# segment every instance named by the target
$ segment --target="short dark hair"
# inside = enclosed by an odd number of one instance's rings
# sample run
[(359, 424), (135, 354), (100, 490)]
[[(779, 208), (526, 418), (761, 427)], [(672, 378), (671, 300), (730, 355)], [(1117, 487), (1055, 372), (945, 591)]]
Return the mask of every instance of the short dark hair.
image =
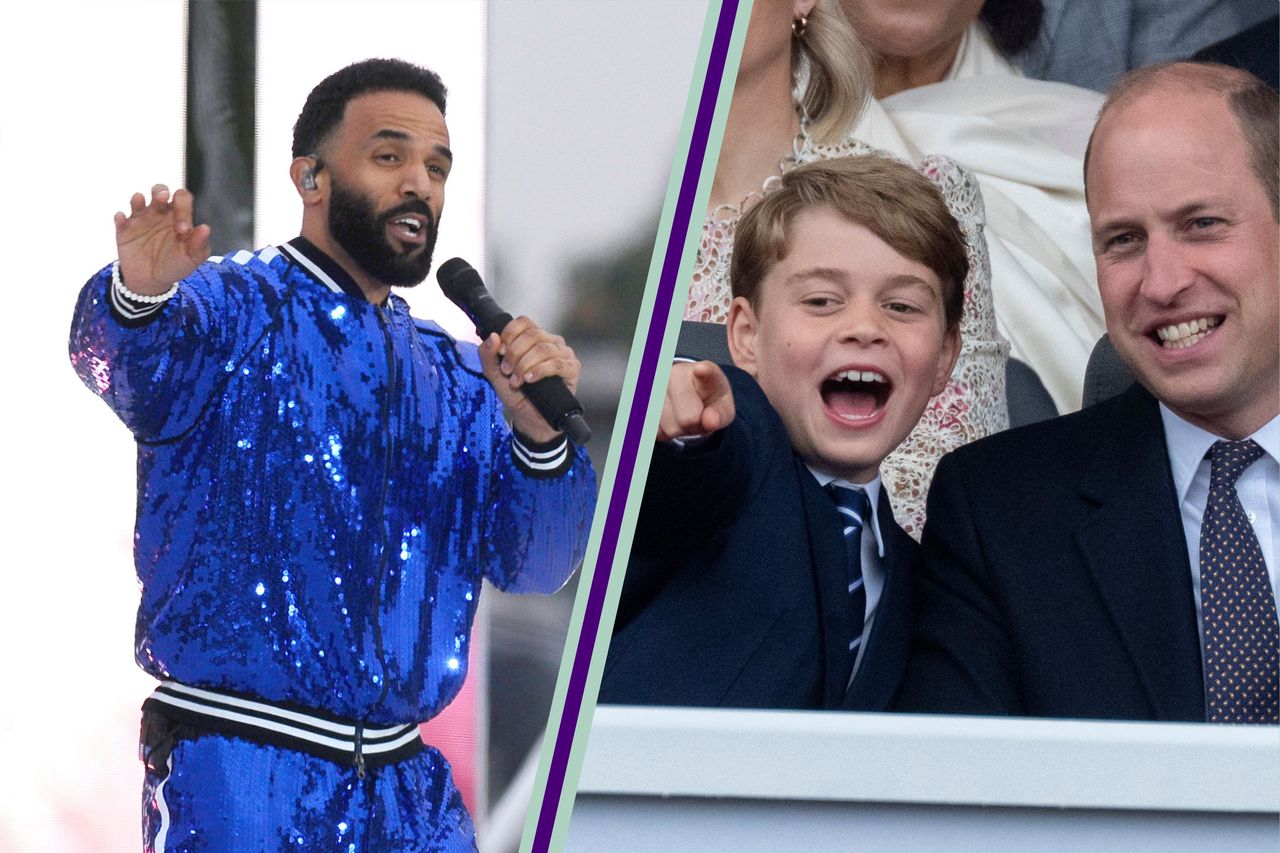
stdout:
[(439, 76), (427, 69), (399, 59), (369, 59), (349, 65), (325, 78), (311, 91), (294, 126), (292, 156), (299, 157), (315, 153), (322, 142), (342, 120), (346, 105), (356, 97), (373, 92), (400, 91), (422, 94), (445, 113), (447, 91)]
[(927, 177), (906, 164), (871, 154), (817, 161), (798, 166), (783, 174), (777, 188), (747, 210), (738, 221), (730, 264), (731, 294), (744, 297), (758, 310), (761, 284), (771, 268), (789, 252), (791, 222), (805, 210), (828, 207), (849, 221), (865, 227), (901, 255), (927, 267), (936, 274), (941, 282), (945, 323), (948, 330), (959, 323), (963, 307), (963, 287), (970, 266), (964, 236), (937, 186)]
[(1178, 86), (1189, 91), (1220, 96), (1225, 99), (1249, 148), (1252, 168), (1268, 198), (1275, 218), (1280, 222), (1280, 97), (1274, 89), (1248, 71), (1216, 63), (1181, 61), (1171, 61), (1153, 64), (1127, 73), (1111, 87), (1101, 108), (1085, 153), (1084, 170), (1086, 196), (1088, 167), (1092, 147), (1097, 131), (1108, 112), (1164, 85)]

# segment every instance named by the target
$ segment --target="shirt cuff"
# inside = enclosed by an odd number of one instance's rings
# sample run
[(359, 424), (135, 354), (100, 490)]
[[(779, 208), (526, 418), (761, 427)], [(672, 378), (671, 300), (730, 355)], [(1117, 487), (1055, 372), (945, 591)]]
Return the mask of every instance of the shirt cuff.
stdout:
[(511, 437), (511, 453), (517, 468), (529, 476), (539, 479), (550, 479), (558, 477), (567, 472), (572, 465), (574, 457), (571, 445), (567, 437), (562, 435), (545, 442), (536, 442), (513, 430)]
[(165, 293), (153, 296), (135, 294), (127, 288), (122, 279), (118, 260), (112, 263), (111, 282), (109, 288), (109, 304), (112, 315), (118, 322), (127, 327), (136, 327), (144, 325), (155, 318), (168, 300), (177, 293), (179, 283), (175, 283)]
[(677, 450), (694, 449), (698, 447), (710, 438), (706, 435), (696, 435), (692, 436), (681, 436), (672, 438), (663, 443)]

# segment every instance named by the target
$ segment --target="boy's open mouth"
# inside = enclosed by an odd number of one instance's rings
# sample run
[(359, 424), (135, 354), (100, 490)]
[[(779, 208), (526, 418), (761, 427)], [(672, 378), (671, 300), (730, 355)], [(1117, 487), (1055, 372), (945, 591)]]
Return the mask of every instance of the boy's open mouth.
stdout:
[(878, 413), (884, 406), (892, 392), (892, 385), (884, 375), (875, 371), (849, 369), (836, 372), (822, 382), (820, 386), (820, 393), (826, 407), (839, 418), (852, 422), (868, 419)]

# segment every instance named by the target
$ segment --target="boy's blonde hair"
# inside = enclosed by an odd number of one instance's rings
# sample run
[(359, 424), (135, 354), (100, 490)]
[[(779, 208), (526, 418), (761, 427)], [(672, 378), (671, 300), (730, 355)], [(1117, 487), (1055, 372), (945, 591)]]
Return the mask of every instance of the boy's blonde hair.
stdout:
[(830, 208), (851, 222), (863, 226), (904, 257), (926, 266), (938, 276), (942, 286), (945, 325), (949, 329), (959, 324), (963, 306), (963, 288), (969, 264), (965, 241), (938, 188), (926, 177), (905, 164), (882, 157), (866, 155), (811, 162), (784, 173), (778, 188), (750, 208), (737, 223), (730, 268), (730, 283), (733, 296), (745, 297), (755, 310), (759, 311), (760, 285), (769, 270), (789, 253), (789, 225), (804, 211), (819, 207)]

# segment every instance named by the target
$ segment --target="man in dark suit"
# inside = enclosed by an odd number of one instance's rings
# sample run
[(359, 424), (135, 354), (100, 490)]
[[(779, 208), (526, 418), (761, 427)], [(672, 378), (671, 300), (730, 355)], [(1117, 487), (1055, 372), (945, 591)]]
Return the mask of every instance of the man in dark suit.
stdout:
[(736, 369), (706, 362), (674, 364), (619, 612), (600, 690), (601, 702), (735, 707), (884, 709), (899, 687), (909, 648), (909, 571), (915, 559), (916, 544), (897, 526), (879, 477), (880, 462), (913, 429), (929, 399), (946, 385), (958, 352), (962, 286), (968, 266), (963, 236), (931, 181), (901, 163), (861, 156), (799, 166), (782, 177), (781, 186), (750, 209), (738, 224), (731, 275), (734, 299), (727, 328)]
[(1277, 715), (1276, 562), (1280, 549), (1280, 287), (1277, 282), (1277, 93), (1247, 74), (1223, 67), (1175, 63), (1134, 72), (1117, 84), (1104, 105), (1086, 157), (1086, 182), (1100, 286), (1110, 339), (1139, 382), (1126, 392), (1084, 411), (979, 441), (944, 458), (933, 481), (923, 542), (915, 642), (899, 707), (905, 710), (1131, 719), (1276, 723)]

